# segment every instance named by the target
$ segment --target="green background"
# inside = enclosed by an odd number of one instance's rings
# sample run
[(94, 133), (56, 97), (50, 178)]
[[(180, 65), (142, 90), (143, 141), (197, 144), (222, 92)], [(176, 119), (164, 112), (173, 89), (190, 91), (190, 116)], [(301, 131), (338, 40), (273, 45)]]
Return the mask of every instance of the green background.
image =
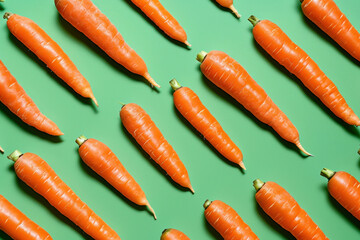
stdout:
[[(359, 116), (360, 97), (359, 64), (303, 16), (299, 1), (272, 0), (245, 1), (235, 0), (235, 6), (244, 17), (239, 21), (229, 12), (209, 0), (162, 0), (163, 4), (179, 21), (186, 31), (193, 48), (189, 50), (166, 37), (135, 7), (127, 0), (94, 0), (95, 4), (109, 17), (129, 44), (146, 62), (151, 75), (162, 87), (159, 92), (153, 90), (140, 78), (128, 72), (108, 57), (97, 47), (60, 17), (52, 1), (35, 0), (29, 1), (8, 0), (2, 4), (1, 15), (7, 10), (30, 18), (40, 25), (66, 52), (89, 81), (100, 104), (98, 110), (90, 101), (80, 98), (7, 31), (5, 19), (0, 22), (0, 58), (35, 102), (44, 114), (56, 122), (65, 135), (60, 138), (49, 137), (24, 124), (1, 104), (0, 115), (0, 144), (7, 152), (0, 157), (0, 193), (28, 216), (51, 234), (54, 239), (81, 239), (89, 238), (16, 177), (12, 164), (5, 156), (16, 149), (37, 154), (47, 161), (65, 182), (124, 239), (159, 239), (163, 228), (176, 228), (183, 231), (192, 239), (222, 239), (205, 221), (202, 204), (207, 199), (219, 199), (232, 206), (261, 239), (292, 239), (291, 235), (279, 227), (257, 207), (251, 182), (256, 178), (276, 182), (285, 188), (309, 214), (330, 239), (360, 239), (360, 223), (329, 197), (326, 188), (326, 180), (318, 174), (323, 167), (335, 170), (345, 170), (360, 179), (359, 158), (356, 152), (359, 145), (359, 129), (347, 125), (338, 119), (292, 76), (255, 44), (247, 17), (252, 14), (276, 23), (302, 48), (312, 57), (335, 83), (349, 104)], [(278, 106), (287, 114), (299, 131), (303, 146), (316, 157), (304, 158), (294, 146), (281, 139), (267, 126), (254, 119), (243, 107), (203, 77), (194, 56), (201, 51), (222, 50), (237, 60), (266, 91)], [(177, 187), (154, 164), (122, 127), (119, 116), (120, 102), (134, 102), (142, 106), (149, 114), (177, 152), (187, 168), (196, 193), (192, 194)], [(175, 110), (168, 81), (175, 76), (181, 84), (193, 89), (244, 153), (244, 160), (248, 170), (244, 173), (232, 165), (225, 162)], [(131, 204), (82, 163), (79, 158), (74, 140), (81, 134), (100, 140), (111, 148), (142, 187), (159, 217), (156, 222), (144, 208)], [(337, 0), (338, 5), (356, 27), (360, 29), (360, 0)], [(4, 233), (0, 233), (0, 238), (9, 239)]]

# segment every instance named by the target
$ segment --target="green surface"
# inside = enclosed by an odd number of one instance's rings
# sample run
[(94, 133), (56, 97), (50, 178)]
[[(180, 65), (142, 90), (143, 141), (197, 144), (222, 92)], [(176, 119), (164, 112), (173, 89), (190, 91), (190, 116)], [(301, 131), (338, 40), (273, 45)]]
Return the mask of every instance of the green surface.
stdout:
[[(162, 87), (158, 93), (114, 62), (85, 37), (73, 28), (59, 16), (53, 2), (40, 0), (22, 1), (6, 0), (0, 12), (10, 11), (33, 19), (65, 50), (91, 84), (100, 106), (97, 110), (90, 102), (79, 97), (40, 62), (13, 37), (9, 33), (3, 19), (0, 26), (0, 58), (36, 103), (43, 113), (56, 122), (65, 134), (62, 138), (51, 138), (25, 125), (0, 104), (0, 144), (9, 154), (16, 149), (37, 154), (47, 161), (65, 182), (124, 239), (159, 239), (163, 228), (176, 228), (183, 231), (192, 239), (222, 239), (204, 220), (202, 203), (207, 199), (219, 199), (232, 206), (261, 239), (292, 239), (290, 235), (279, 227), (258, 208), (254, 198), (253, 179), (260, 178), (264, 181), (275, 181), (290, 192), (330, 239), (360, 239), (360, 223), (328, 196), (325, 179), (319, 175), (321, 168), (347, 171), (360, 180), (359, 159), (357, 153), (359, 142), (359, 130), (340, 121), (293, 77), (271, 59), (255, 44), (251, 31), (251, 24), (245, 19), (252, 14), (260, 18), (273, 20), (301, 47), (312, 57), (335, 83), (354, 111), (360, 116), (360, 96), (359, 65), (316, 27), (304, 18), (298, 0), (286, 0), (235, 1), (235, 6), (244, 17), (239, 21), (229, 12), (216, 6), (212, 0), (162, 0), (165, 7), (177, 18), (188, 34), (188, 40), (194, 47), (190, 50), (168, 39), (130, 3), (124, 0), (93, 0), (118, 28), (126, 40), (146, 62), (151, 75)], [(282, 140), (268, 127), (256, 120), (237, 103), (202, 77), (195, 55), (200, 51), (222, 50), (240, 62), (286, 114), (300, 131), (302, 145), (316, 157), (304, 158), (295, 147)], [(176, 187), (149, 159), (125, 131), (120, 123), (119, 112), (121, 106), (119, 102), (134, 102), (142, 106), (150, 115), (180, 156), (187, 168), (195, 191), (195, 195)], [(242, 150), (248, 170), (244, 173), (232, 165), (225, 163), (181, 117), (174, 109), (170, 87), (167, 82), (174, 77), (183, 85), (192, 88)], [(81, 134), (103, 141), (115, 152), (128, 170), (141, 185), (158, 216), (157, 222), (145, 209), (132, 205), (82, 163), (78, 155), (75, 140)], [(52, 235), (54, 239), (84, 239), (85, 235), (16, 177), (11, 163), (3, 154), (0, 158), (0, 193)], [(355, 26), (360, 30), (360, 0), (337, 1), (339, 6)], [(0, 233), (0, 239), (9, 239), (5, 234)]]

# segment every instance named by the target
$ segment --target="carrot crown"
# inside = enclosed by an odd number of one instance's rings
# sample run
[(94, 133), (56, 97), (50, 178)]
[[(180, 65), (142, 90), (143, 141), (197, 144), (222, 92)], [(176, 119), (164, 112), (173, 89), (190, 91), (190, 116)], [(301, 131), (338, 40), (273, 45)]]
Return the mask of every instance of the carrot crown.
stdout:
[(15, 150), (14, 152), (10, 154), (7, 158), (15, 162), (20, 158), (22, 154), (19, 150)]
[(197, 59), (196, 57), (197, 61), (199, 61), (201, 64), (203, 62), (208, 53), (204, 51), (201, 51), (201, 52), (197, 54)]
[(204, 204), (203, 203), (203, 207), (205, 208), (205, 210), (211, 205), (212, 201), (208, 200), (206, 200)]
[(87, 140), (89, 140), (83, 135), (81, 135), (81, 136), (77, 138), (75, 142), (79, 145), (79, 147)]
[(169, 228), (168, 229), (164, 229), (162, 233), (162, 235), (163, 235), (171, 231), (173, 229)]
[(169, 82), (173, 90), (175, 91), (182, 87), (176, 79), (175, 78), (173, 79)]
[(253, 181), (253, 185), (256, 191), (258, 191), (262, 188), (265, 183), (260, 180), (261, 179), (257, 179)]
[[(6, 12), (3, 17), (4, 19), (8, 19), (14, 14), (12, 13)], [(0, 2), (4, 2), (2, 1), (0, 0)]]
[(321, 171), (320, 175), (325, 177), (330, 180), (335, 174), (336, 172), (333, 171), (329, 169), (325, 168), (324, 167)]
[(256, 24), (258, 24), (261, 20), (256, 17), (253, 15), (251, 15), (248, 19), (252, 24), (255, 28)]

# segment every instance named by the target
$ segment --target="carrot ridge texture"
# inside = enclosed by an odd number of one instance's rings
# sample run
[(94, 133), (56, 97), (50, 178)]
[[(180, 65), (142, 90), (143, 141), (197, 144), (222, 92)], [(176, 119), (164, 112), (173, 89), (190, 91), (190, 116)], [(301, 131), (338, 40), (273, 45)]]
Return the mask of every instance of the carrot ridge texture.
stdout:
[(343, 97), (335, 85), (325, 74), (314, 61), (310, 58), (308, 54), (299, 47), (274, 23), (268, 20), (259, 20), (252, 16), (248, 19), (254, 24), (253, 33), (255, 39), (260, 46), (278, 62), (286, 68), (289, 72), (293, 74), (315, 95), (337, 116), (350, 125), (360, 126), (360, 120), (358, 117), (348, 105)]
[(42, 61), (60, 78), (70, 86), (77, 93), (86, 98), (91, 98), (97, 106), (98, 104), (95, 98), (89, 83), (77, 68), (68, 56), (54, 40), (41, 28), (33, 21), (30, 19), (16, 14), (6, 13), (3, 17), (8, 19), (7, 26), (11, 33), (30, 50)]
[(4, 197), (0, 194), (0, 230), (4, 231), (8, 235), (13, 239), (22, 240), (52, 240), (52, 237), (43, 229), (29, 218), (13, 205)]
[(241, 16), (236, 9), (233, 4), (233, 0), (216, 0), (217, 3), (223, 7), (228, 8), (234, 13), (237, 18), (241, 18)]
[(170, 37), (191, 47), (191, 44), (187, 40), (187, 35), (185, 31), (178, 22), (165, 8), (160, 2), (159, 0), (131, 0), (134, 4), (144, 12), (146, 16), (150, 18), (158, 27)]
[(36, 192), (42, 196), (54, 207), (61, 213), (82, 229), (86, 233), (93, 238), (97, 240), (120, 240), (120, 238), (114, 230), (112, 229), (97, 215), (72, 191), (70, 187), (65, 184), (54, 171), (45, 161), (35, 154), (31, 153), (22, 154), (16, 151), (8, 157), (15, 161), (14, 167), (17, 176)]
[(160, 240), (189, 240), (191, 239), (182, 232), (178, 230), (174, 229), (165, 229), (162, 234)]
[(20, 85), (15, 78), (9, 71), (0, 59), (0, 101), (12, 112), (19, 117), (22, 121), (31, 126), (37, 129), (50, 135), (57, 136), (63, 135), (63, 134), (54, 122), (49, 119), (44, 115), (40, 111), (33, 101), (26, 93)]
[(151, 77), (148, 72), (146, 64), (143, 60), (124, 40), (122, 36), (106, 16), (93, 4), (91, 0), (55, 0), (56, 7), (61, 16), (78, 30), (88, 37), (93, 42), (98, 46), (113, 59), (130, 71), (134, 73), (142, 76), (146, 79), (153, 85), (157, 87), (160, 87)]
[(360, 61), (360, 34), (351, 23), (348, 19), (341, 11), (333, 0), (304, 0), (301, 5), (302, 10), (305, 16), (311, 20), (316, 25), (328, 35), (353, 57), (359, 61)]
[(123, 106), (120, 112), (121, 121), (127, 130), (134, 138), (138, 143), (163, 170), (177, 183), (183, 187), (188, 188), (194, 193), (194, 191), (191, 185), (187, 170), (177, 154), (171, 145), (167, 141), (150, 117), (138, 104), (130, 103)]
[[(318, 240), (326, 240), (328, 239), (322, 231), (313, 221), (310, 217), (300, 206), (292, 196), (284, 189), (279, 185), (273, 182), (267, 182), (264, 184), (263, 182), (261, 188), (257, 192), (255, 196), (257, 202), (267, 215), (268, 215), (277, 223), (283, 228), (288, 231), (298, 240), (311, 240), (309, 239)], [(254, 180), (254, 185), (258, 182), (262, 182), (258, 180)]]
[(173, 97), (174, 103), (177, 110), (181, 113), (183, 117), (187, 119), (194, 128), (198, 130), (213, 147), (226, 158), (230, 161), (241, 166), (244, 169), (246, 169), (243, 162), (243, 155), (241, 151), (225, 132), (218, 121), (202, 103), (199, 98), (194, 91), (187, 87), (181, 87), (179, 83), (174, 79), (170, 83), (174, 90)]
[(233, 208), (221, 201), (217, 200), (211, 202), (207, 200), (204, 205), (205, 210), (204, 214), (206, 219), (215, 230), (219, 232), (222, 237), (226, 240), (257, 240), (259, 239), (256, 235), (250, 228), (242, 219)]
[(300, 145), (299, 134), (296, 128), (288, 118), (271, 99), (266, 93), (247, 72), (241, 65), (225, 53), (220, 51), (212, 51), (208, 53), (202, 52), (198, 54), (198, 60), (202, 62), (200, 67), (203, 74), (218, 87), (234, 98), (257, 118), (264, 123), (270, 126), (284, 139), (294, 144), (307, 155), (311, 155)]
[(103, 178), (111, 185), (122, 194), (131, 201), (138, 205), (147, 206), (153, 214), (156, 220), (156, 216), (146, 197), (144, 192), (139, 185), (122, 164), (115, 154), (111, 150), (108, 146), (101, 142), (95, 139), (86, 139), (83, 135), (76, 140), (79, 145), (79, 154), (82, 160), (94, 171)]

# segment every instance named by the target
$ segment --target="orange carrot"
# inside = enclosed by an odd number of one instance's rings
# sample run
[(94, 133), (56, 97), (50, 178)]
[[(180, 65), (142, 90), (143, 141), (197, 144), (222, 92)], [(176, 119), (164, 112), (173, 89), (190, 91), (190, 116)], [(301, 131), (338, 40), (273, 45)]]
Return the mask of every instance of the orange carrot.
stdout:
[(42, 196), (63, 215), (68, 218), (90, 236), (97, 240), (120, 240), (120, 238), (114, 230), (113, 230), (97, 215), (72, 191), (70, 187), (65, 184), (54, 171), (45, 161), (35, 154), (31, 153), (27, 153), (23, 154), (17, 150), (7, 157), (15, 162), (14, 166), (16, 175), (24, 182), (36, 192)]
[(243, 156), (241, 151), (230, 138), (222, 128), (218, 121), (214, 117), (209, 111), (202, 103), (199, 98), (191, 89), (186, 87), (183, 87), (174, 79), (169, 82), (174, 91), (174, 103), (179, 112), (189, 121), (191, 125), (199, 131), (214, 147), (219, 152), (226, 158), (231, 161), (239, 165), (244, 169), (246, 169), (243, 162)]
[(53, 238), (47, 232), (30, 219), (13, 205), (5, 198), (0, 194), (0, 230), (4, 231), (8, 235), (13, 239), (24, 240), (50, 240)]
[(299, 139), (299, 134), (296, 128), (287, 117), (270, 98), (266, 93), (245, 70), (241, 65), (225, 53), (218, 51), (211, 51), (210, 53), (202, 52), (198, 53), (197, 60), (202, 63), (200, 67), (202, 72), (208, 79), (235, 99), (241, 104), (257, 118), (261, 121), (270, 126), (283, 138), (288, 141), (295, 144), (299, 149), (307, 155), (311, 155), (301, 146)]
[(190, 240), (190, 238), (188, 237), (182, 232), (178, 230), (169, 228), (170, 229), (166, 229), (162, 232), (161, 239), (159, 240)]
[(251, 240), (260, 239), (256, 235), (250, 228), (242, 219), (233, 208), (223, 202), (218, 200), (212, 201), (206, 200), (204, 204), (205, 212), (205, 217), (212, 227), (218, 231), (225, 240)]
[(146, 0), (148, 1), (140, 0), (131, 0), (137, 7), (141, 9), (141, 11), (145, 13), (147, 17), (148, 17), (164, 32), (170, 37), (191, 47), (191, 44), (187, 40), (187, 36), (185, 31), (178, 22), (165, 8), (160, 2), (159, 0)]
[(91, 0), (55, 0), (55, 4), (58, 11), (64, 19), (74, 26), (78, 30), (84, 34), (97, 45), (113, 59), (130, 71), (134, 73), (142, 76), (146, 79), (153, 85), (157, 87), (161, 87), (150, 77), (145, 63), (139, 55), (131, 48), (126, 44), (123, 38), (116, 28), (104, 14), (93, 4)]
[(303, 13), (308, 18), (313, 22), (336, 42), (351, 55), (360, 62), (360, 34), (351, 23), (348, 19), (341, 11), (333, 0), (300, 0)]
[(31, 126), (37, 129), (50, 135), (59, 136), (64, 134), (60, 130), (55, 123), (42, 114), (31, 98), (27, 95), (22, 87), (18, 83), (5, 66), (1, 60), (0, 63), (0, 101), (12, 112), (19, 117), (22, 121)]
[(154, 216), (155, 220), (157, 218), (154, 211), (150, 205), (143, 191), (139, 185), (135, 180), (125, 168), (110, 148), (103, 143), (95, 139), (88, 139), (83, 136), (78, 137), (75, 142), (79, 145), (79, 154), (82, 160), (93, 170), (102, 177), (116, 189), (131, 201), (139, 205), (147, 206)]
[(123, 106), (120, 112), (121, 121), (127, 130), (135, 139), (138, 143), (163, 170), (177, 183), (183, 187), (188, 188), (194, 193), (194, 191), (191, 185), (187, 170), (177, 154), (170, 144), (166, 140), (160, 131), (150, 117), (139, 105), (132, 103)]
[(334, 172), (325, 168), (321, 171), (321, 175), (325, 177), (329, 180), (328, 183), (328, 190), (331, 196), (337, 200), (340, 204), (356, 218), (360, 221), (360, 185), (359, 181), (347, 172), (340, 171), (338, 172)]
[(268, 20), (260, 20), (253, 16), (248, 19), (254, 25), (253, 34), (255, 39), (261, 47), (265, 49), (270, 55), (290, 72), (299, 78), (306, 87), (314, 94), (337, 116), (349, 124), (359, 126), (360, 124), (360, 120), (353, 111), (347, 104), (335, 85), (322, 71), (314, 61), (300, 48), (275, 24)]
[(16, 14), (9, 13), (5, 13), (4, 18), (8, 20), (7, 25), (10, 32), (41, 60), (59, 77), (63, 80), (80, 95), (86, 98), (91, 98), (97, 106), (98, 105), (89, 83), (79, 71), (71, 60), (55, 41), (48, 36), (46, 32), (30, 19)]
[(254, 186), (257, 192), (255, 196), (256, 200), (260, 206), (265, 212), (268, 215), (283, 228), (291, 233), (296, 239), (301, 240), (307, 240), (312, 239), (317, 240), (328, 239), (325, 235), (321, 230), (313, 221), (308, 215), (299, 205), (293, 197), (284, 189), (279, 185), (273, 182), (269, 182), (263, 183), (261, 180), (257, 179), (254, 182)]
[(233, 0), (217, 0), (215, 1), (223, 7), (228, 8), (235, 14), (237, 18), (240, 18), (241, 16), (235, 8), (233, 4)]

